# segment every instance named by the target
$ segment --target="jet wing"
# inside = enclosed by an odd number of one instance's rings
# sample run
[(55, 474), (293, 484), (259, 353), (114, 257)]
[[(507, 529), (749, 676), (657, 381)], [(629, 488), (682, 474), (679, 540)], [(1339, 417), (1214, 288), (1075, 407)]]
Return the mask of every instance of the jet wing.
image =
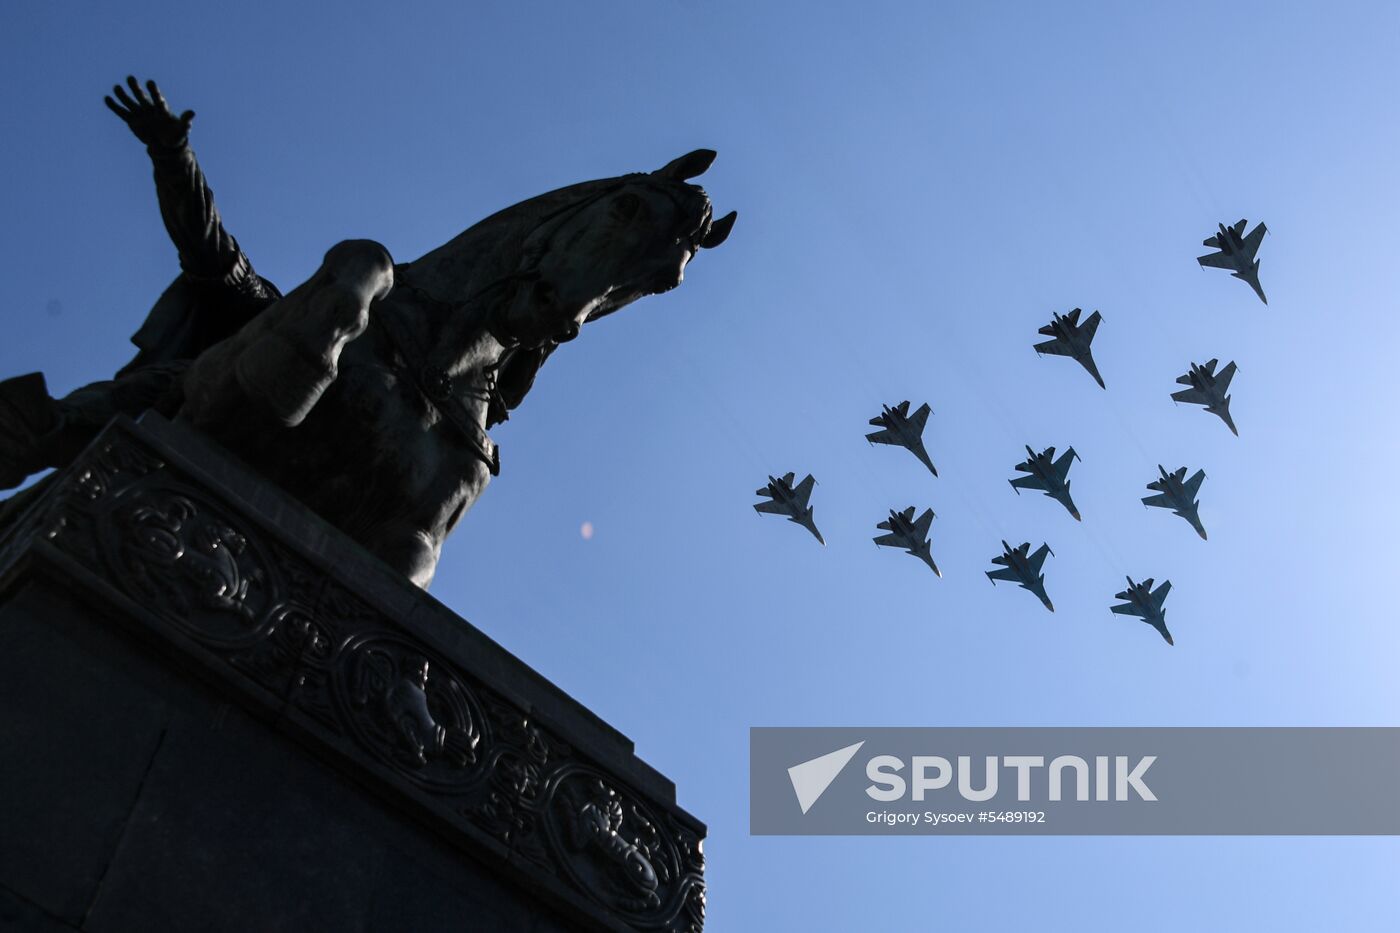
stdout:
[(814, 485), (815, 481), (813, 476), (809, 474), (794, 490), (794, 498), (802, 509), (806, 507)]
[(913, 529), (916, 536), (921, 540), (926, 539), (928, 535), (934, 515), (932, 509), (927, 509), (913, 525)]
[(771, 500), (754, 504), (754, 508), (757, 512), (766, 513), (789, 515), (789, 511), (776, 501)]
[(1198, 263), (1203, 267), (1211, 267), (1234, 270), (1235, 264), (1227, 254), (1222, 251), (1202, 256), (1197, 257)]
[(1102, 319), (1101, 315), (1097, 310), (1089, 316), (1081, 327), (1085, 334), (1085, 338), (1086, 342), (1092, 341), (1094, 335)]
[(1072, 447), (1067, 449), (1054, 463), (1054, 467), (1059, 478), (1063, 482), (1067, 476), (1073, 460), (1078, 457)]
[(1206, 476), (1203, 470), (1198, 470), (1191, 478), (1184, 483), (1184, 488), (1188, 496), (1194, 498)]
[(1048, 487), (1039, 477), (1032, 475), (1028, 475), (1015, 478), (1009, 481), (1013, 487), (1024, 489), (1047, 491)]
[(1237, 370), (1236, 364), (1232, 360), (1216, 377), (1216, 383), (1219, 392), (1222, 396), (1227, 392), (1230, 383)]
[(899, 445), (900, 443), (893, 431), (888, 428), (880, 431), (871, 433), (866, 435), (868, 441), (874, 443), (892, 445)]
[(1043, 565), (1046, 555), (1051, 552), (1048, 544), (1043, 544), (1040, 548), (1028, 558), (1029, 565), (1033, 574), (1039, 574)]
[(908, 420), (922, 431), (931, 412), (930, 406), (925, 402)]
[[(1111, 611), (1115, 613), (1141, 617), (1141, 611), (1130, 602), (1112, 606)], [(1127, 598), (1126, 594), (1119, 593), (1115, 598), (1123, 599)]]
[(1192, 404), (1207, 404), (1208, 400), (1203, 392), (1193, 387), (1172, 393), (1172, 399), (1178, 402)]
[(1263, 237), (1266, 232), (1266, 226), (1261, 222), (1246, 236), (1242, 240), (1242, 252), (1246, 259), (1252, 260), (1261, 245)]
[(1171, 589), (1171, 585), (1170, 581), (1164, 581), (1162, 585), (1149, 595), (1152, 600), (1155, 608), (1160, 611), (1165, 600)]
[[(1036, 344), (1034, 348), (1037, 353), (1072, 356), (1072, 351), (1066, 342), (1056, 338), (1056, 339)], [(1047, 332), (1043, 327), (1041, 333)]]
[(1145, 506), (1167, 508), (1174, 508), (1174, 505), (1167, 495), (1163, 494), (1143, 498), (1142, 501)]
[(993, 580), (1000, 580), (1021, 583), (1021, 577), (1013, 570), (1009, 568), (1004, 568), (993, 571), (985, 572), (988, 577)]
[(908, 548), (908, 542), (904, 536), (894, 533), (890, 533), (872, 539), (878, 546)]

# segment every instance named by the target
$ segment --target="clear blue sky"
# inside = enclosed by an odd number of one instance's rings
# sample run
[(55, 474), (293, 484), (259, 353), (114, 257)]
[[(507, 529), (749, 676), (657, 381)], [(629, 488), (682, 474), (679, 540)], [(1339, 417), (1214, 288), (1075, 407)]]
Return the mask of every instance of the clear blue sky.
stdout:
[[(11, 2), (0, 15), (6, 146), (0, 147), (0, 246), (6, 283), (0, 374), (43, 368), (57, 391), (109, 374), (132, 353), (126, 340), (177, 268), (156, 211), (145, 154), (100, 99), (127, 72), (158, 79), (174, 106), (198, 111), (192, 136), (228, 222), (262, 273), (287, 288), (303, 280), (337, 239), (368, 235), (409, 260), (496, 209), (561, 184), (652, 168), (701, 145), (721, 153), (705, 180), (719, 210), (742, 214), (729, 243), (692, 263), (684, 287), (606, 319), (552, 358), (517, 416), (496, 431), (505, 469), (450, 542), (433, 593), (636, 740), (639, 753), (678, 782), (680, 802), (709, 823), (710, 918), (713, 930), (1134, 929), (1392, 929), (1397, 839), (1057, 838), (772, 839), (747, 836), (747, 744), (750, 725), (1388, 725), (1397, 723), (1396, 532), (1397, 269), (1400, 10), (1386, 3), (785, 3), (748, 0), (273, 4)], [(1242, 284), (1193, 262), (1216, 223), (1246, 217), (1270, 226), (1261, 254), (1267, 309)], [(1072, 473), (1082, 526), (1050, 500), (1006, 486), (1025, 444), (1074, 446), (1084, 458)], [(1075, 305), (1104, 314), (1095, 347), (1107, 393), (1071, 362), (1032, 353), (1038, 325)], [(1177, 374), (1212, 356), (1240, 364), (1233, 390), (1238, 439), (1211, 415), (1169, 402)], [(904, 397), (933, 406), (927, 437), (939, 479), (901, 451), (865, 445), (866, 419)], [(815, 473), (817, 519), (831, 546), (749, 508), (767, 473)], [(1002, 537), (1054, 547), (1045, 575), (1058, 612), (981, 576)], [(1158, 465), (1204, 467), (1202, 543), (1181, 520), (1137, 503)], [(917, 561), (869, 542), (887, 508), (932, 505), (938, 581)], [(1125, 574), (1173, 580), (1167, 615), (1178, 645), (1107, 609)]]

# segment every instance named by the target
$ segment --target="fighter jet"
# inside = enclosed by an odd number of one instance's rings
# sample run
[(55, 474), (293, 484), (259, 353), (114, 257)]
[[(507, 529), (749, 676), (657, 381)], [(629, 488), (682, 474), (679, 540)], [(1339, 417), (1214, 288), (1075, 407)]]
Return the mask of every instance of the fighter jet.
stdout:
[(1040, 571), (1047, 554), (1053, 554), (1047, 543), (1043, 545), (1033, 554), (1029, 553), (1030, 546), (1029, 541), (1014, 549), (1003, 539), (1004, 554), (992, 558), (992, 563), (1002, 565), (1002, 569), (985, 572), (994, 585), (999, 580), (1014, 582), (1036, 595), (1050, 612), (1054, 612), (1054, 606), (1044, 590), (1044, 576)]
[(1204, 470), (1198, 470), (1189, 480), (1185, 479), (1187, 468), (1183, 466), (1169, 475), (1159, 463), (1160, 479), (1147, 484), (1147, 488), (1160, 494), (1141, 499), (1145, 506), (1171, 509), (1177, 515), (1187, 520), (1203, 540), (1208, 538), (1199, 518), (1196, 495), (1205, 477)]
[(883, 430), (868, 434), (866, 439), (873, 444), (877, 443), (904, 447), (914, 454), (936, 477), (937, 472), (923, 444), (922, 435), (928, 417), (931, 412), (929, 405), (924, 403), (911, 417), (909, 411), (910, 402), (906, 400), (893, 407), (884, 404), (882, 414), (868, 421), (871, 425), (883, 428)]
[(1214, 370), (1219, 360), (1212, 359), (1202, 366), (1191, 362), (1189, 372), (1177, 378), (1176, 382), (1191, 387), (1173, 393), (1172, 397), (1175, 402), (1203, 405), (1206, 411), (1219, 416), (1237, 437), (1238, 431), (1229, 412), (1230, 398), (1227, 394), (1230, 383), (1237, 370), (1235, 362), (1228, 363), (1217, 375)]
[(1027, 445), (1028, 459), (1014, 467), (1017, 471), (1031, 475), (1017, 477), (1008, 481), (1018, 494), (1021, 488), (1040, 490), (1063, 505), (1077, 522), (1081, 517), (1070, 495), (1070, 482), (1066, 477), (1073, 461), (1079, 457), (1073, 448), (1068, 448), (1058, 460), (1054, 460), (1055, 450), (1053, 446), (1038, 455)]
[(915, 520), (915, 507), (911, 506), (901, 512), (890, 511), (888, 520), (879, 523), (876, 528), (889, 532), (873, 539), (877, 546), (904, 548), (909, 554), (923, 560), (940, 579), (941, 572), (931, 557), (931, 547), (928, 535), (931, 523), (935, 515), (931, 509), (927, 509)]
[(810, 474), (794, 489), (793, 482), (796, 474), (789, 472), (779, 479), (769, 476), (768, 486), (756, 490), (755, 494), (769, 499), (753, 505), (757, 512), (785, 515), (789, 520), (807, 529), (825, 547), (825, 540), (814, 524), (812, 508), (807, 504), (816, 480)]
[(1055, 338), (1036, 344), (1035, 349), (1038, 354), (1051, 354), (1069, 356), (1081, 364), (1102, 388), (1106, 387), (1093, 359), (1090, 346), (1101, 319), (1100, 313), (1096, 310), (1086, 319), (1083, 325), (1077, 324), (1081, 309), (1075, 308), (1066, 315), (1053, 314), (1052, 322), (1040, 328), (1038, 333)]
[(1228, 228), (1223, 224), (1218, 225), (1219, 232), (1203, 241), (1204, 246), (1214, 248), (1219, 251), (1198, 257), (1198, 262), (1202, 268), (1213, 267), (1232, 270), (1231, 275), (1249, 284), (1261, 300), (1267, 305), (1267, 300), (1258, 279), (1259, 261), (1255, 258), (1267, 228), (1261, 221), (1247, 236), (1243, 234), (1248, 221), (1241, 219), (1238, 223)]
[(1111, 606), (1111, 612), (1138, 617), (1155, 628), (1170, 646), (1175, 644), (1173, 638), (1166, 626), (1163, 604), (1172, 587), (1170, 581), (1165, 581), (1153, 592), (1153, 578), (1148, 578), (1139, 584), (1127, 577), (1128, 589), (1115, 595), (1116, 599), (1126, 601), (1122, 604)]

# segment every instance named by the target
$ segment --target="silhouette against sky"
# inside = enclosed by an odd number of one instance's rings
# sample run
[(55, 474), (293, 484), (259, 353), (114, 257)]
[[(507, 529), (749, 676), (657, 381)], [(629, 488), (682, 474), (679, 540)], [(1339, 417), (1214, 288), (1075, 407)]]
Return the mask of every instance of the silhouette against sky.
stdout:
[[(1396, 244), (1400, 8), (1384, 3), (964, 4), (619, 0), (607, 3), (100, 4), (8, 4), (0, 18), (6, 133), (0, 237), (7, 286), (0, 375), (44, 369), (55, 392), (108, 376), (133, 353), (127, 340), (178, 268), (159, 219), (146, 154), (101, 99), (127, 73), (157, 80), (174, 108), (197, 111), (191, 136), (229, 227), (262, 274), (289, 291), (339, 239), (370, 236), (409, 261), (495, 210), (562, 184), (655, 168), (699, 146), (720, 151), (703, 181), (719, 212), (741, 212), (730, 241), (691, 263), (684, 286), (592, 325), (548, 362), (525, 404), (497, 429), (504, 469), (449, 542), (431, 592), (632, 738), (641, 756), (677, 781), (680, 804), (708, 822), (709, 922), (714, 930), (1132, 929), (1388, 929), (1393, 922), (1394, 838), (755, 838), (748, 836), (748, 728), (757, 725), (1393, 725), (1397, 719), (1396, 498), (1386, 489), (1400, 455)], [(1259, 257), (1267, 307), (1243, 283), (1197, 265), (1202, 239), (1243, 217), (1269, 226)], [(1069, 359), (1034, 354), (1038, 326), (1076, 307), (1103, 314), (1093, 347), (1106, 392)], [(1074, 447), (1073, 492), (1082, 523), (1052, 499), (1007, 488), (1026, 447)], [(1209, 358), (1238, 362), (1231, 409), (1240, 437), (1197, 407), (1171, 403), (1176, 377)], [(811, 501), (826, 549), (800, 527), (754, 515), (752, 490), (789, 471), (819, 480)], [(1002, 541), (1052, 545), (1044, 574), (1056, 611), (983, 576)], [(938, 477), (905, 452), (866, 444), (869, 418), (903, 399), (933, 407), (924, 438)], [(1209, 542), (1170, 513), (1141, 506), (1158, 466), (1207, 470), (1200, 511)], [(944, 576), (871, 542), (877, 521), (909, 506), (934, 509), (932, 554)], [(1127, 576), (1173, 581), (1167, 616), (1175, 647), (1139, 620), (1108, 611)]]

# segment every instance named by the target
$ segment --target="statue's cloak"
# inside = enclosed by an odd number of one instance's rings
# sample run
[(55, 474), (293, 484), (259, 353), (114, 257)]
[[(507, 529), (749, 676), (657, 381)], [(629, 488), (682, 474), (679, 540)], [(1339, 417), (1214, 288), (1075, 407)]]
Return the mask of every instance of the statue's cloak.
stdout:
[(120, 371), (119, 375), (150, 365), (192, 359), (214, 344), (232, 335), (280, 297), (280, 292), (267, 280), (254, 276), (260, 288), (231, 288), (228, 281), (203, 281), (183, 272), (165, 290), (131, 339), (138, 349), (137, 355)]

